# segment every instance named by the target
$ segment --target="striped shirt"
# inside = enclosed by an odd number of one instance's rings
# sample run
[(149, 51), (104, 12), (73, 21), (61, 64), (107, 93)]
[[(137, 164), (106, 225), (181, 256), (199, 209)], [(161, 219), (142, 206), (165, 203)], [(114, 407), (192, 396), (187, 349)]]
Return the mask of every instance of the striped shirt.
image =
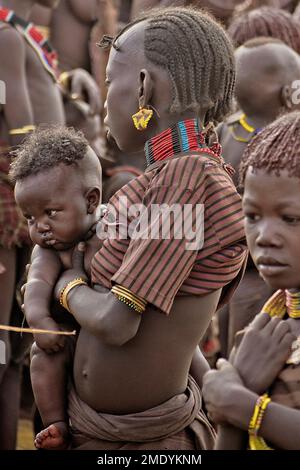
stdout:
[[(102, 220), (102, 226), (114, 223), (119, 236), (106, 238), (92, 261), (92, 282), (110, 288), (115, 284), (122, 285), (166, 314), (170, 312), (175, 296), (180, 295), (204, 295), (225, 287), (232, 291), (241, 277), (247, 254), (244, 233), (241, 200), (230, 177), (221, 162), (209, 155), (195, 151), (158, 162), (149, 166), (144, 174), (131, 181), (114, 195), (110, 201), (108, 211)], [(170, 235), (167, 239), (161, 236), (156, 238), (150, 237), (145, 238), (120, 235), (124, 223), (131, 224), (141, 219), (129, 212), (125, 218), (122, 204), (126, 197), (129, 205), (141, 204), (150, 211), (153, 206), (164, 204), (182, 206), (189, 205), (193, 227), (196, 227), (197, 206), (203, 205), (204, 211), (203, 247), (197, 249), (187, 249), (190, 238), (186, 236), (182, 221), (182, 227), (173, 219), (170, 224)], [(150, 230), (156, 221), (149, 220)], [(178, 228), (182, 229), (180, 239), (177, 235)]]

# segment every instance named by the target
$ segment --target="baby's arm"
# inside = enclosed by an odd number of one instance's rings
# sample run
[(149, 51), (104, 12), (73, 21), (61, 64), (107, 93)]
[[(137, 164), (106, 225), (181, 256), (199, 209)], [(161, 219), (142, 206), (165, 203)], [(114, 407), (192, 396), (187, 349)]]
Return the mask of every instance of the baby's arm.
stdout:
[[(59, 330), (58, 326), (51, 316), (50, 311), (50, 307), (53, 289), (62, 267), (61, 262), (57, 254), (52, 250), (44, 249), (36, 245), (33, 250), (30, 269), (28, 275), (24, 299), (25, 316), (30, 327), (35, 328), (55, 330)], [(39, 347), (50, 352), (58, 351), (64, 345), (63, 337), (56, 335), (41, 334), (35, 335), (35, 339)]]

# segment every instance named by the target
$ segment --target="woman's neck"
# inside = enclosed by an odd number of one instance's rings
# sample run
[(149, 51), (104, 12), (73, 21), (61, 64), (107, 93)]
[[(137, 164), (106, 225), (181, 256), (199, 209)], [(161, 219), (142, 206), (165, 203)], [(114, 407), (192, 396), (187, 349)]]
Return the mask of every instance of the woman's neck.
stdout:
[(24, 20), (28, 20), (30, 15), (31, 10), (33, 6), (36, 2), (36, 0), (1, 0), (1, 6), (12, 10), (19, 16)]
[(166, 129), (173, 126), (178, 122), (196, 118), (198, 117), (200, 121), (201, 122), (203, 123), (204, 119), (204, 114), (200, 113), (199, 116), (197, 116), (195, 112), (184, 112), (186, 113), (176, 114), (167, 114), (169, 115), (159, 117), (156, 121), (155, 131), (152, 136), (158, 135)]

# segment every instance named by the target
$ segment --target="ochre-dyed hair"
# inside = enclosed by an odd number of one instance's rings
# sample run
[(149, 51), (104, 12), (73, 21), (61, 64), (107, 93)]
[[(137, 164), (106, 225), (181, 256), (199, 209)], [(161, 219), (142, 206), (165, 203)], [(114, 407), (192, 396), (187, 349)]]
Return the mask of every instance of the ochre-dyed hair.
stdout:
[(86, 154), (89, 145), (82, 132), (76, 130), (72, 128), (68, 128), (60, 126), (50, 126), (46, 128), (42, 126), (31, 134), (27, 136), (23, 143), (16, 150), (12, 152), (13, 159), (10, 170), (10, 177), (13, 183), (26, 177), (57, 166), (62, 163), (66, 165), (75, 165), (78, 161), (83, 159)]
[(119, 51), (119, 39), (125, 31), (137, 23), (146, 20), (144, 50), (146, 58), (152, 63), (164, 69), (168, 72), (172, 85), (172, 102), (170, 108), (170, 113), (180, 113), (190, 110), (196, 113), (204, 109), (208, 109), (205, 121), (220, 122), (230, 112), (232, 103), (235, 80), (235, 72), (234, 51), (230, 40), (224, 30), (209, 14), (202, 11), (190, 8), (177, 8), (153, 9), (152, 10), (128, 25), (111, 41), (106, 37), (100, 45), (111, 45)]
[(300, 178), (300, 112), (296, 111), (285, 115), (275, 121), (266, 127), (253, 139), (244, 152), (239, 171), (239, 178), (240, 188), (244, 187), (245, 178), (247, 170), (251, 166), (254, 171), (258, 169), (263, 169), (267, 172), (273, 172), (278, 176), (283, 169), (288, 170), (289, 176), (295, 176)]
[(228, 32), (236, 48), (242, 45), (250, 39), (261, 36), (277, 38), (282, 41), (297, 52), (299, 55), (300, 51), (300, 31), (299, 24), (295, 18), (290, 13), (276, 8), (263, 7), (248, 12), (237, 17), (234, 20), (229, 27)]

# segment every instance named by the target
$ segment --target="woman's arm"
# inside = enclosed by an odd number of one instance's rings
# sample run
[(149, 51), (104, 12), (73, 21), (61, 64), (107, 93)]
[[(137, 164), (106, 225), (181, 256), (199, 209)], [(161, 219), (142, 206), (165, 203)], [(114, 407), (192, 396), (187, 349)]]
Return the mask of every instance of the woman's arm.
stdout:
[[(100, 285), (96, 285), (92, 288), (83, 284), (75, 287), (69, 292), (67, 299), (69, 310), (81, 327), (98, 337), (108, 344), (119, 346), (123, 345), (135, 336), (138, 330), (141, 320), (141, 315), (121, 301), (108, 289)], [(66, 286), (70, 282), (77, 278), (88, 279), (83, 267), (85, 248), (85, 243), (80, 243), (73, 253), (72, 262), (73, 268), (65, 271), (60, 277), (55, 287), (55, 298), (59, 301), (61, 292)]]
[(138, 330), (141, 319), (141, 315), (117, 299), (115, 295), (108, 289), (99, 286), (100, 292), (96, 285), (93, 289), (83, 285), (73, 289), (68, 296), (68, 304), (72, 314), (81, 327), (89, 331), (100, 338), (108, 344), (118, 346), (123, 345), (135, 336)]

